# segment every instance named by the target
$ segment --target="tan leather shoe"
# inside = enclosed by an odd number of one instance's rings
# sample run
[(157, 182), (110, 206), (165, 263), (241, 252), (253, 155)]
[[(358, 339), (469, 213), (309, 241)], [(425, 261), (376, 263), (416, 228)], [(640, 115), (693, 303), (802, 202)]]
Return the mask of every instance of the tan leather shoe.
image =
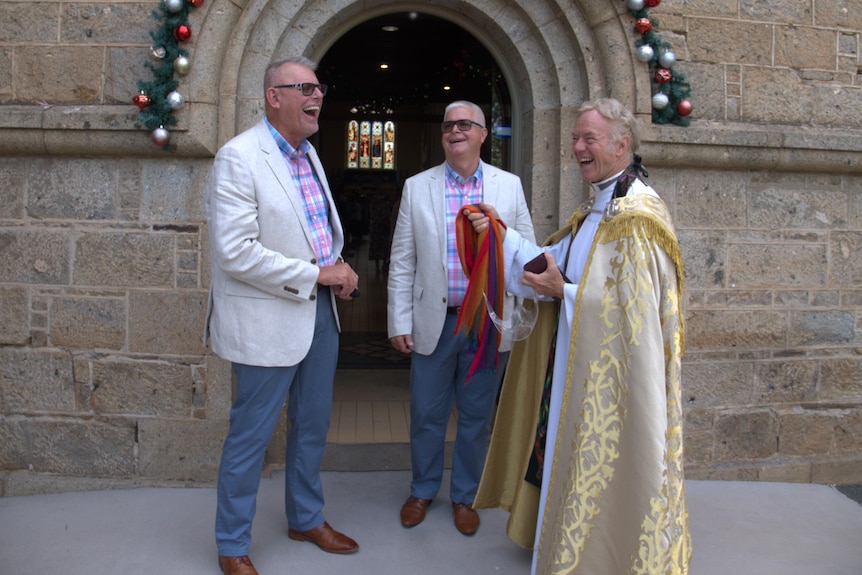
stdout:
[(218, 560), (219, 566), (225, 575), (259, 575), (248, 556), (223, 556), (219, 555)]
[(324, 551), (337, 554), (348, 554), (356, 552), (359, 548), (358, 544), (351, 538), (335, 530), (326, 522), (308, 531), (303, 531), (292, 529), (287, 530), (289, 538), (299, 541), (309, 541), (315, 544)]
[(472, 504), (453, 503), (454, 523), (459, 532), (465, 535), (473, 535), (478, 529), (480, 522), (478, 513), (473, 509)]
[(404, 527), (408, 528), (416, 526), (425, 519), (426, 509), (432, 500), (417, 498), (411, 495), (406, 501), (402, 507), (400, 514), (401, 522)]

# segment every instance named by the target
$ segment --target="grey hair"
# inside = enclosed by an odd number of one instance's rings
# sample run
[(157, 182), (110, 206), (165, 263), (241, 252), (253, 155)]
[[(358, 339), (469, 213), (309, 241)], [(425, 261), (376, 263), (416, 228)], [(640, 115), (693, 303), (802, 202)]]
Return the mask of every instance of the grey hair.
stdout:
[(301, 56), (277, 60), (270, 63), (267, 67), (264, 77), (264, 92), (275, 83), (274, 77), (277, 70), (282, 66), (286, 64), (297, 64), (316, 71), (317, 67), (317, 63), (306, 57)]
[(481, 115), (483, 127), (487, 127), (487, 119), (484, 112), (480, 106), (472, 102), (464, 100), (458, 100), (447, 105), (444, 111), (444, 120), (449, 111), (455, 108), (465, 107)]
[(611, 143), (617, 142), (626, 135), (630, 136), (630, 151), (634, 154), (639, 150), (640, 142), (640, 131), (637, 119), (629, 109), (616, 99), (610, 98), (601, 98), (583, 102), (576, 112), (576, 119), (586, 112), (594, 109), (611, 123)]

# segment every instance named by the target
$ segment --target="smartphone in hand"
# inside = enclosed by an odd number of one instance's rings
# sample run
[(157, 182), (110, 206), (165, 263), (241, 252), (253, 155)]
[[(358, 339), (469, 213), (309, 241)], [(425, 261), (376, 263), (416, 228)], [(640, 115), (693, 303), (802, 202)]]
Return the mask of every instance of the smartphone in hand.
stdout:
[(524, 266), (524, 271), (528, 271), (532, 273), (540, 274), (544, 272), (547, 268), (547, 260), (544, 251), (537, 256), (528, 262)]

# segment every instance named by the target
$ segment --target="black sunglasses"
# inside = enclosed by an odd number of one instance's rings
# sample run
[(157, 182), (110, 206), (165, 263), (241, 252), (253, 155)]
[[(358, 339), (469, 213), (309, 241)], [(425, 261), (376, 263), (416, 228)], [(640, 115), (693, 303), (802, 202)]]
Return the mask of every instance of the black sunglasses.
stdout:
[(475, 125), (484, 130), (485, 126), (471, 120), (463, 119), (459, 119), (461, 120), (447, 121), (442, 122), (441, 127), (441, 132), (446, 133), (451, 132), (454, 126), (457, 125), (460, 131), (463, 132), (469, 131), (473, 125)]
[(281, 85), (272, 86), (277, 89), (284, 88), (294, 88), (299, 89), (304, 96), (311, 96), (314, 92), (315, 89), (320, 90), (322, 96), (325, 96), (327, 92), (328, 86), (327, 84), (305, 82), (303, 83)]

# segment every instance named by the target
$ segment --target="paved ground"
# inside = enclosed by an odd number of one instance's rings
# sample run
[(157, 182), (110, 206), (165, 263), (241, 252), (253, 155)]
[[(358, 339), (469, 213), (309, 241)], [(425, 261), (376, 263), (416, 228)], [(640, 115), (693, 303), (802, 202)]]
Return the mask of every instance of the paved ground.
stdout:
[[(213, 537), (214, 489), (142, 489), (0, 498), (0, 575), (219, 574)], [(356, 539), (362, 547), (356, 555), (339, 556), (323, 553), (311, 544), (288, 540), (282, 509), (282, 472), (262, 481), (251, 556), (262, 575), (288, 574), (321, 575), (344, 573), (363, 575), (528, 574), (531, 555), (510, 542), (505, 535), (506, 514), (498, 510), (481, 510), (482, 526), (475, 536), (468, 538), (458, 533), (452, 525), (447, 493), (442, 493), (430, 508), (425, 523), (410, 530), (400, 527), (397, 514), (408, 490), (409, 471), (382, 472), (326, 472), (323, 477), (327, 499), (327, 521)], [(862, 506), (833, 487), (820, 485), (698, 481), (687, 481), (694, 552), (691, 575), (862, 575)]]

